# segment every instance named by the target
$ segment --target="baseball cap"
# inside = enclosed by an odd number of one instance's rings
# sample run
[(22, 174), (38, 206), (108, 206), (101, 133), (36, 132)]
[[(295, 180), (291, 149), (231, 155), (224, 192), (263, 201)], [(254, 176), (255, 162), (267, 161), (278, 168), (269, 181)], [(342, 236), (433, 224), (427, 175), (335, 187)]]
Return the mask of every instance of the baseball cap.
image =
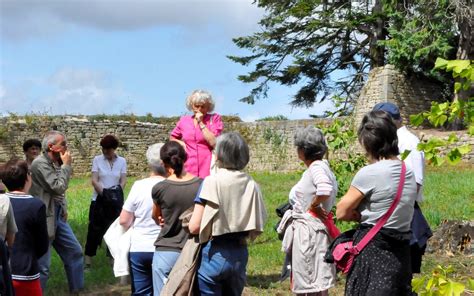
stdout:
[(398, 120), (401, 118), (399, 109), (395, 104), (388, 102), (382, 102), (377, 104), (373, 107), (372, 111), (380, 111), (378, 110), (384, 111), (391, 115), (392, 118), (396, 120)]

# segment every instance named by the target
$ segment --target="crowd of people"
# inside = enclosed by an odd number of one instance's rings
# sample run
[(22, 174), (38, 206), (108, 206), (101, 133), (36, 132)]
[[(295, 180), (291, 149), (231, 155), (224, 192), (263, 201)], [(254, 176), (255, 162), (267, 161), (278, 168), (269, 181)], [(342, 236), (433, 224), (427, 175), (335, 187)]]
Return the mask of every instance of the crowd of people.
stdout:
[[(134, 182), (126, 199), (124, 195), (127, 178), (127, 160), (118, 155), (119, 139), (110, 133), (100, 139), (102, 154), (94, 157), (91, 170), (92, 196), (89, 211), (89, 221), (84, 251), (68, 222), (66, 193), (72, 173), (72, 157), (67, 145), (66, 135), (58, 131), (49, 131), (42, 140), (29, 139), (22, 145), (26, 160), (12, 159), (0, 166), (0, 190), (9, 192), (0, 195), (0, 242), (2, 275), (0, 282), (0, 295), (43, 295), (48, 281), (52, 246), (62, 260), (71, 294), (78, 294), (84, 289), (84, 271), (94, 267), (92, 259), (106, 234), (118, 229), (118, 235), (128, 235), (128, 243), (117, 247), (125, 248), (127, 271), (130, 275), (132, 295), (174, 295), (178, 289), (181, 295), (241, 295), (245, 286), (248, 257), (247, 243), (263, 232), (267, 214), (259, 185), (244, 170), (250, 159), (249, 147), (241, 135), (235, 132), (222, 133), (224, 127), (221, 117), (214, 113), (214, 101), (208, 91), (196, 90), (186, 99), (186, 106), (192, 113), (181, 118), (171, 133), (168, 142), (152, 144), (144, 154), (147, 160), (149, 176)], [(390, 208), (398, 189), (402, 188), (400, 200), (383, 227), (357, 256), (346, 278), (345, 295), (412, 295), (411, 284), (412, 273), (420, 272), (421, 258), (431, 233), (418, 204), (422, 199), (424, 154), (416, 149), (418, 139), (403, 126), (398, 106), (387, 102), (375, 105), (373, 110), (365, 115), (358, 131), (358, 139), (368, 158), (368, 164), (356, 173), (348, 190), (335, 206), (338, 183), (325, 156), (328, 149), (324, 134), (316, 127), (300, 128), (294, 135), (297, 157), (307, 166), (301, 178), (289, 192), (289, 206), (277, 229), (282, 238), (282, 249), (286, 254), (285, 267), (291, 276), (291, 291), (298, 295), (326, 295), (337, 279), (335, 265), (324, 259), (330, 245), (340, 234), (334, 222), (333, 211), (337, 220), (359, 222), (354, 232), (354, 243), (359, 242)], [(106, 254), (119, 262), (113, 247)], [(405, 159), (401, 161), (400, 152), (411, 151)]]

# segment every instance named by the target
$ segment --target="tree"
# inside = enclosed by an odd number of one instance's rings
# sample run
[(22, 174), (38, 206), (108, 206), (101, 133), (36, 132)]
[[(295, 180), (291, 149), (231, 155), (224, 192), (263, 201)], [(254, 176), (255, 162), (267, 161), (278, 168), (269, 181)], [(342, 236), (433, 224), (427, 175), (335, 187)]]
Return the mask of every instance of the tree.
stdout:
[[(449, 4), (442, 1), (436, 6), (428, 6), (428, 0), (411, 1), (381, 0), (372, 1), (329, 0), (260, 0), (255, 3), (266, 10), (266, 14), (260, 22), (263, 30), (250, 36), (235, 38), (234, 43), (241, 48), (249, 50), (251, 54), (244, 56), (228, 56), (232, 61), (254, 68), (248, 73), (237, 78), (246, 83), (258, 84), (242, 101), (252, 104), (258, 99), (267, 96), (270, 82), (274, 82), (289, 86), (294, 85), (301, 86), (290, 101), (292, 105), (309, 107), (319, 101), (334, 97), (338, 98), (342, 111), (347, 111), (363, 85), (368, 70), (373, 67), (385, 65), (388, 57), (397, 57), (389, 52), (395, 48), (403, 52), (404, 58), (399, 60), (399, 68), (405, 71), (422, 73), (426, 69), (431, 69), (436, 56), (447, 57), (452, 47), (454, 33), (448, 29), (453, 27), (451, 20), (442, 19), (442, 12), (446, 10)], [(396, 35), (392, 28), (402, 29), (408, 24), (401, 20), (406, 17), (416, 18), (426, 13), (427, 8), (435, 9), (438, 14), (430, 28), (430, 22), (417, 22), (409, 23), (416, 30), (427, 28), (428, 33), (419, 36), (414, 45), (435, 44), (421, 51), (414, 52), (413, 48), (401, 40), (396, 45), (385, 41), (393, 39), (392, 35)], [(425, 60), (410, 66), (412, 60), (421, 61)], [(399, 39), (407, 36), (403, 33)], [(406, 7), (399, 3), (407, 3)]]

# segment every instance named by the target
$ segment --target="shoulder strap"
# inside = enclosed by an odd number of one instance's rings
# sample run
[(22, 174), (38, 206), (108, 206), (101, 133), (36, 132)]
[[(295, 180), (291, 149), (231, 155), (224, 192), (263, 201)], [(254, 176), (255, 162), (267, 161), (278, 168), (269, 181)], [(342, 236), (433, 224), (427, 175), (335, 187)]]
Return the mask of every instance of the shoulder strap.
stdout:
[(395, 198), (387, 212), (382, 217), (371, 229), (356, 246), (353, 247), (356, 253), (359, 253), (370, 241), (374, 237), (387, 221), (394, 211), (401, 198), (402, 193), (405, 181), (406, 169), (405, 163), (402, 160), (402, 165), (399, 184)]

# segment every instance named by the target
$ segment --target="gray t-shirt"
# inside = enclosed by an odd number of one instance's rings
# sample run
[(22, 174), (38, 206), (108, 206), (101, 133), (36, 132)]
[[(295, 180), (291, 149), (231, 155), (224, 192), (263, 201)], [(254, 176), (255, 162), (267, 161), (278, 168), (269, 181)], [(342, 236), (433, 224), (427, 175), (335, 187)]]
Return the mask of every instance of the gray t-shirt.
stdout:
[[(401, 167), (401, 162), (398, 160), (382, 160), (362, 168), (355, 176), (351, 185), (356, 188), (364, 194), (364, 198), (357, 209), (361, 215), (361, 223), (375, 225), (377, 222), (388, 210), (395, 197), (400, 179)], [(407, 167), (406, 177), (401, 199), (390, 217), (383, 227), (403, 231), (409, 231), (414, 209), (414, 204), (417, 194), (417, 186), (413, 172)]]
[(13, 234), (17, 232), (18, 231), (12, 207), (10, 201), (9, 197), (5, 194), (0, 194), (0, 236), (4, 239), (6, 238), (6, 234), (9, 233)]

